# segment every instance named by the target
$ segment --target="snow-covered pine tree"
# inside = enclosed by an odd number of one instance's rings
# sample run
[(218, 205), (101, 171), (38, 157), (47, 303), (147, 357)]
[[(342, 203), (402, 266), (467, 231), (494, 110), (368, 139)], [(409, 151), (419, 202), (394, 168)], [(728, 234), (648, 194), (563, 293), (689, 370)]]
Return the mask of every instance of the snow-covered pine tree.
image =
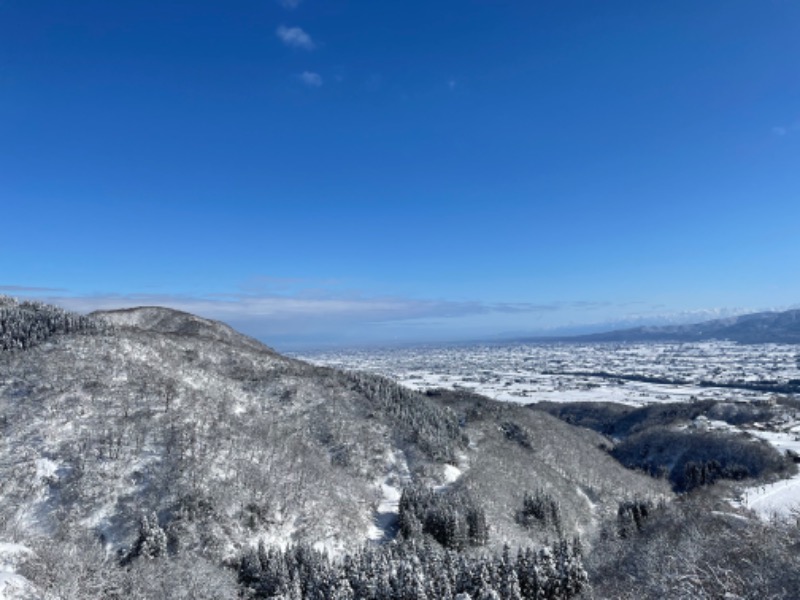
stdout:
[(160, 527), (156, 513), (151, 511), (150, 515), (142, 515), (140, 522), (140, 527), (138, 536), (133, 548), (124, 562), (130, 562), (130, 560), (141, 557), (147, 559), (151, 559), (167, 556), (167, 536), (164, 530)]

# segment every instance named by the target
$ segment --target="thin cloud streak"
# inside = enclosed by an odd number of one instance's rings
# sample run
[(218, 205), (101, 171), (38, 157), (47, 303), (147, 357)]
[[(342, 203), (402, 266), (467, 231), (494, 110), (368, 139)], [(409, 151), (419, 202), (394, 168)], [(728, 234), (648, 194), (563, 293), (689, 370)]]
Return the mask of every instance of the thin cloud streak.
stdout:
[[(304, 290), (293, 294), (280, 295), (275, 293), (192, 296), (161, 294), (105, 294), (76, 296), (54, 295), (38, 298), (77, 312), (87, 312), (142, 306), (165, 306), (223, 322), (248, 335), (261, 339), (271, 345), (280, 344), (287, 348), (297, 344), (311, 346), (325, 340), (344, 342), (374, 342), (447, 340), (467, 336), (481, 336), (486, 332), (498, 332), (491, 324), (494, 320), (524, 322), (564, 310), (590, 310), (594, 303), (557, 302), (551, 303), (521, 303), (437, 300), (394, 297), (366, 297), (354, 294), (346, 295)], [(460, 330), (465, 323), (470, 324), (465, 332)]]
[(0, 292), (21, 293), (41, 293), (64, 292), (68, 291), (62, 288), (39, 287), (12, 285), (0, 285)]
[(260, 318), (272, 320), (299, 318), (331, 319), (357, 321), (400, 321), (427, 318), (454, 318), (495, 313), (514, 314), (559, 310), (559, 304), (501, 303), (488, 303), (473, 301), (424, 300), (390, 297), (327, 296), (308, 296), (300, 294), (294, 296), (233, 294), (224, 297), (214, 296), (195, 297), (187, 296), (147, 294), (116, 295), (109, 294), (85, 296), (49, 296), (46, 300), (79, 312), (87, 312), (139, 306), (165, 306), (221, 320), (252, 318)]

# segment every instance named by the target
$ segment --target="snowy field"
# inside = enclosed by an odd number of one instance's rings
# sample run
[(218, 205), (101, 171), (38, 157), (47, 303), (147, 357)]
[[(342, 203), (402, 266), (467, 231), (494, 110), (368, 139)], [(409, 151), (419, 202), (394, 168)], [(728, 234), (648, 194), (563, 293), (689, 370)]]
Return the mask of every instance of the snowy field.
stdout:
[[(792, 345), (743, 345), (727, 342), (698, 343), (578, 344), (529, 344), (454, 346), (329, 351), (303, 354), (299, 357), (318, 364), (383, 374), (413, 389), (424, 390), (440, 387), (468, 389), (495, 399), (525, 403), (538, 402), (609, 401), (638, 406), (658, 402), (698, 399), (719, 399), (749, 401), (769, 399), (770, 392), (700, 386), (701, 381), (726, 385), (772, 383), (784, 384), (800, 377), (800, 349)], [(662, 378), (680, 382), (680, 385), (614, 379), (579, 374), (601, 372), (628, 377)]]
[[(655, 403), (709, 399), (729, 401), (767, 401), (774, 393), (733, 387), (712, 387), (708, 382), (722, 385), (783, 384), (800, 379), (800, 348), (792, 345), (743, 345), (727, 342), (695, 343), (587, 344), (533, 344), (454, 346), (330, 351), (304, 354), (300, 357), (313, 363), (347, 369), (379, 373), (413, 389), (424, 391), (433, 388), (467, 389), (498, 400), (523, 403), (592, 401), (614, 402), (637, 406)], [(763, 518), (800, 518), (800, 474), (790, 479), (744, 489), (739, 504), (753, 510)], [(771, 424), (773, 431), (747, 430), (750, 434), (768, 441), (783, 453), (790, 451), (800, 454), (800, 421)], [(736, 432), (740, 430), (727, 424), (699, 417), (694, 426)], [(680, 383), (662, 383), (586, 375), (599, 372), (622, 377), (658, 378)], [(393, 499), (391, 487), (386, 494), (387, 508)]]

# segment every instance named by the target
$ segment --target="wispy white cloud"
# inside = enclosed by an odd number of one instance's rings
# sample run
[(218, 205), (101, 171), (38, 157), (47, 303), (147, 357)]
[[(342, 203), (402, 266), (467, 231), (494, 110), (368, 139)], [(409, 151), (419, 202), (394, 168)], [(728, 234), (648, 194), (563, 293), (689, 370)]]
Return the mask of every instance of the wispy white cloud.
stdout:
[(328, 340), (335, 343), (372, 341), (386, 343), (395, 340), (416, 341), (496, 337), (518, 337), (522, 335), (563, 335), (638, 326), (690, 323), (739, 315), (752, 309), (712, 309), (672, 312), (653, 305), (635, 312), (630, 310), (639, 303), (620, 303), (593, 301), (509, 302), (456, 301), (443, 299), (424, 299), (393, 296), (369, 296), (341, 289), (340, 282), (316, 282), (303, 279), (265, 277), (243, 285), (240, 292), (213, 295), (117, 294), (78, 295), (33, 290), (18, 295), (32, 297), (83, 313), (94, 311), (143, 306), (165, 306), (222, 321), (247, 334), (284, 348), (300, 345), (312, 345)]
[(274, 292), (195, 296), (160, 294), (105, 294), (74, 296), (55, 294), (36, 294), (39, 299), (82, 313), (140, 306), (164, 306), (225, 322), (249, 335), (274, 343), (280, 340), (306, 338), (310, 340), (330, 339), (388, 339), (399, 336), (412, 337), (438, 335), (445, 338), (452, 334), (448, 329), (459, 328), (462, 321), (500, 318), (513, 320), (569, 309), (575, 303), (524, 303), (435, 300), (398, 297), (370, 297), (351, 292), (333, 293), (298, 289), (290, 293), (280, 294)]
[(316, 44), (310, 35), (302, 29), (298, 27), (288, 27), (281, 25), (276, 31), (277, 37), (286, 45), (290, 47), (302, 49), (310, 51), (316, 48)]
[(302, 2), (302, 0), (279, 0), (279, 3), (285, 8), (292, 10), (297, 8)]
[(77, 296), (49, 296), (46, 300), (80, 312), (140, 306), (165, 306), (221, 320), (256, 318), (269, 320), (316, 319), (338, 319), (358, 321), (400, 321), (424, 318), (454, 318), (472, 315), (498, 313), (548, 312), (560, 309), (560, 304), (503, 303), (487, 303), (475, 301), (458, 301), (415, 299), (396, 297), (368, 297), (357, 295), (306, 295), (299, 293), (293, 295), (261, 294), (234, 294), (210, 296), (192, 296), (152, 294), (108, 294)]
[(301, 82), (310, 87), (319, 87), (323, 85), (323, 79), (318, 73), (306, 71), (297, 76)]
[(5, 293), (37, 293), (60, 292), (65, 292), (66, 290), (62, 288), (39, 287), (31, 286), (9, 285), (0, 285), (0, 292)]

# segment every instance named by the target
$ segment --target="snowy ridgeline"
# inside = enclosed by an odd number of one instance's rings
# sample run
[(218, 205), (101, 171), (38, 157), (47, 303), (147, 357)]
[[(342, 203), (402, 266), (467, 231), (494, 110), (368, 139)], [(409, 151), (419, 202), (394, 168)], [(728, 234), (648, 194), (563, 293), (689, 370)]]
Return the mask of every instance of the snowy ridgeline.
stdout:
[(411, 388), (423, 391), (437, 387), (467, 389), (494, 399), (524, 403), (544, 401), (561, 402), (601, 401), (636, 405), (704, 399), (755, 401), (768, 399), (773, 393), (770, 387), (782, 392), (800, 383), (800, 349), (792, 345), (741, 345), (729, 342), (671, 343), (659, 342), (631, 344), (537, 344), (458, 346), (329, 351), (303, 354), (301, 358), (316, 364), (377, 373), (387, 376)]

